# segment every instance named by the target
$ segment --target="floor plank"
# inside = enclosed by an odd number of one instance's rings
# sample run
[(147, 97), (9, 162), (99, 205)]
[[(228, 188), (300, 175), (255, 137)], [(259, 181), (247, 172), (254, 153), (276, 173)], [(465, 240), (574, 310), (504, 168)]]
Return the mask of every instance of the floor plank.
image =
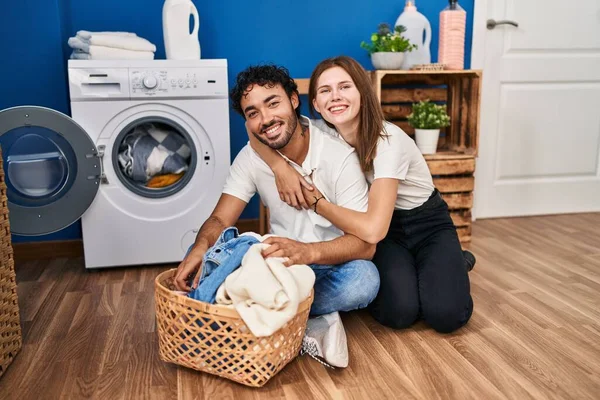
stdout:
[(251, 388), (216, 377), (163, 362), (159, 356), (154, 310), (154, 277), (172, 265), (165, 265), (85, 271), (82, 259), (60, 258), (42, 261), (25, 261), (16, 266), (19, 302), (23, 333), (23, 348), (0, 380), (1, 398), (70, 399), (306, 399), (385, 399), (389, 398), (424, 399), (594, 399), (600, 392), (600, 214), (580, 214), (476, 221), (473, 226), (472, 242), (468, 246), (477, 257), (477, 265), (470, 277), (475, 308), (471, 321), (459, 331), (448, 335), (437, 334), (421, 321), (405, 331), (397, 331), (381, 326), (363, 310), (342, 315), (348, 338), (350, 365), (345, 369), (329, 369), (306, 356), (297, 358), (262, 388)]

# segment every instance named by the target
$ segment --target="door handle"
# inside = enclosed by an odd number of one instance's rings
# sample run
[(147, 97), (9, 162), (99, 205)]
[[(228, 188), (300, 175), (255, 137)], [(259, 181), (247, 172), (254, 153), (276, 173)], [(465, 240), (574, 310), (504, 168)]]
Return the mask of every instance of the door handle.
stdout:
[(90, 158), (97, 157), (99, 162), (100, 168), (100, 175), (94, 176), (88, 176), (87, 180), (93, 180), (100, 179), (100, 184), (107, 184), (109, 183), (107, 179), (106, 175), (104, 171), (104, 165), (105, 145), (98, 145), (96, 154), (86, 154), (86, 158)]
[(488, 19), (486, 25), (488, 30), (489, 29), (493, 29), (498, 25), (511, 25), (517, 27), (519, 26), (517, 22), (508, 20), (501, 20), (497, 21), (493, 19)]

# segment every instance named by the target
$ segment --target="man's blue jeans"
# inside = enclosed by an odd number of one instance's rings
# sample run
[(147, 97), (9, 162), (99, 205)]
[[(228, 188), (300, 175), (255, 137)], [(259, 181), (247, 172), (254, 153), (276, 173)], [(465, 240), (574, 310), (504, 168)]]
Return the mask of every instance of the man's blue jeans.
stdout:
[(361, 260), (354, 260), (342, 264), (334, 265), (322, 265), (314, 264), (310, 265), (316, 276), (316, 280), (314, 288), (314, 298), (310, 313), (311, 316), (326, 314), (336, 311), (348, 311), (365, 308), (375, 299), (380, 287), (380, 277), (377, 269), (371, 261)]

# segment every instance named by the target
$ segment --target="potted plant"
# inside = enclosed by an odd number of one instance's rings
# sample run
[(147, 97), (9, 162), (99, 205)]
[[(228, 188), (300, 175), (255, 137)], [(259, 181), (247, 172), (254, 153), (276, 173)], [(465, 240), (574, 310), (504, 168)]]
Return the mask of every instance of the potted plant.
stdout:
[(440, 105), (433, 103), (427, 100), (412, 104), (412, 112), (407, 118), (410, 125), (415, 128), (415, 135), (416, 143), (422, 154), (432, 154), (436, 153), (440, 130), (442, 128), (450, 125), (450, 118), (447, 114), (446, 105)]
[(377, 69), (388, 70), (401, 69), (404, 58), (404, 53), (409, 52), (418, 47), (402, 36), (401, 34), (406, 31), (405, 27), (401, 25), (396, 26), (393, 33), (387, 23), (381, 23), (378, 27), (378, 32), (371, 34), (371, 43), (361, 42), (361, 47), (369, 52), (373, 66)]

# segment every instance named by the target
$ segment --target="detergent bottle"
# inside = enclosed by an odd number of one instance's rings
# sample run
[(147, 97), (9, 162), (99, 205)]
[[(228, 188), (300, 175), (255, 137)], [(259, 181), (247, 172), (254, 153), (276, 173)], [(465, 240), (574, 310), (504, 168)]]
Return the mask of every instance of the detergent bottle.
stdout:
[(414, 44), (418, 47), (410, 52), (405, 53), (402, 69), (410, 69), (413, 65), (422, 64), (429, 64), (431, 61), (430, 47), (431, 37), (431, 27), (429, 22), (425, 16), (418, 11), (414, 0), (406, 0), (405, 9), (396, 21), (395, 26), (402, 25), (407, 29), (402, 35), (409, 40), (411, 44)]
[[(200, 45), (198, 37), (199, 19), (197, 9), (191, 0), (165, 0), (163, 7), (163, 32), (166, 55), (167, 59), (183, 60), (196, 59), (200, 59)], [(191, 33), (189, 31), (189, 23), (190, 15), (194, 16), (194, 27)]]
[(438, 62), (447, 66), (447, 69), (456, 70), (460, 70), (464, 69), (464, 55), (466, 27), (466, 11), (458, 4), (458, 0), (449, 0), (449, 6), (444, 9), (440, 14), (439, 50), (438, 55)]

